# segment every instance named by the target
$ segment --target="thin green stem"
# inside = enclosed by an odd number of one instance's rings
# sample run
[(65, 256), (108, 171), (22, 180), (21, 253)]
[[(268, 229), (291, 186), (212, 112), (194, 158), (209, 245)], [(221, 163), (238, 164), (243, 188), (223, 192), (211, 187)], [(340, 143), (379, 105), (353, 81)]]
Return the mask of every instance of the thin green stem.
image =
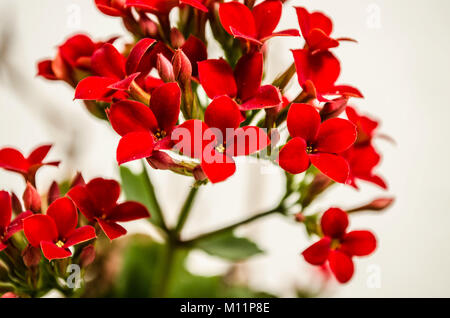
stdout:
[(178, 236), (183, 228), (186, 222), (192, 207), (196, 196), (198, 192), (199, 187), (193, 186), (190, 191), (186, 199), (180, 212), (177, 224), (174, 231), (176, 236)]

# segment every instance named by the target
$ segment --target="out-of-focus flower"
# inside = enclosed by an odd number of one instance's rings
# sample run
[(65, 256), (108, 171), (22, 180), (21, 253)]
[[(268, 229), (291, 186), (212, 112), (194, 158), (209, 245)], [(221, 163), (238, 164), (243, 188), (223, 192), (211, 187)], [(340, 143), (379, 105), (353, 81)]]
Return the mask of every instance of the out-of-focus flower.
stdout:
[(120, 184), (114, 180), (110, 180), (101, 178), (95, 178), (85, 185), (80, 185), (72, 189), (68, 192), (68, 196), (73, 200), (80, 211), (90, 222), (97, 222), (100, 227), (110, 240), (115, 239), (127, 233), (126, 229), (116, 222), (126, 222), (143, 218), (148, 218), (150, 215), (145, 206), (137, 202), (129, 201), (118, 204), (117, 201), (120, 195)]
[(70, 257), (72, 253), (68, 248), (72, 246), (96, 238), (94, 227), (88, 225), (77, 228), (78, 220), (78, 214), (75, 206), (71, 200), (67, 198), (61, 198), (54, 201), (49, 207), (45, 215), (41, 214), (32, 215), (23, 221), (23, 227), (25, 235), (30, 245), (34, 247), (40, 247), (44, 255), (48, 260), (59, 259)]
[(347, 232), (347, 228), (349, 223), (347, 212), (337, 208), (330, 208), (324, 214), (321, 219), (321, 229), (323, 233), (322, 239), (315, 243), (305, 250), (302, 254), (307, 262), (313, 265), (323, 265), (327, 260), (331, 270), (340, 283), (345, 283), (349, 281), (354, 274), (353, 256), (365, 256), (370, 254), (376, 249), (376, 238), (370, 231), (355, 231)]
[(287, 124), (290, 135), (292, 138), (281, 150), (279, 156), (279, 164), (285, 170), (293, 174), (297, 174), (303, 172), (312, 164), (316, 167), (323, 173), (337, 182), (344, 183), (347, 181), (349, 174), (349, 167), (347, 162), (343, 157), (337, 154), (346, 150), (353, 144), (356, 139), (356, 127), (349, 121), (344, 119), (338, 118), (329, 119), (322, 123), (319, 114), (313, 106), (306, 104), (292, 104), (287, 117)]
[(196, 0), (126, 0), (126, 4), (128, 7), (132, 7), (159, 15), (159, 14), (164, 15), (168, 15), (171, 10), (176, 7), (182, 5), (186, 4), (191, 6), (197, 9), (206, 12), (209, 10), (202, 4), (202, 1)]
[(126, 14), (126, 9), (125, 4), (126, 0), (95, 0), (95, 3), (98, 9), (103, 13), (110, 16), (122, 16)]

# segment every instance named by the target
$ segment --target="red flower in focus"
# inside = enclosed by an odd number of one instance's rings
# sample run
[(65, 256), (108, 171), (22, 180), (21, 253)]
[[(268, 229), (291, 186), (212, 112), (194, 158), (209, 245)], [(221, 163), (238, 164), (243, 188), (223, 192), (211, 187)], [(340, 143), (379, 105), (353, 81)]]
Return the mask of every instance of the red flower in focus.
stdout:
[(308, 169), (311, 163), (326, 175), (337, 182), (345, 183), (349, 175), (349, 167), (347, 162), (343, 157), (338, 154), (349, 148), (356, 141), (356, 128), (350, 121), (339, 118), (332, 118), (321, 123), (320, 115), (313, 106), (306, 104), (292, 104), (289, 110), (287, 120), (287, 125), (291, 138), (279, 153), (279, 165), (289, 173), (296, 174), (303, 172)]
[(191, 6), (202, 11), (206, 12), (209, 10), (202, 3), (202, 1), (198, 0), (126, 0), (126, 6), (133, 7), (155, 14), (168, 15), (171, 10), (176, 7), (182, 5), (186, 4)]
[(177, 83), (167, 83), (153, 90), (150, 102), (150, 107), (135, 101), (123, 100), (113, 104), (108, 112), (110, 121), (113, 128), (122, 138), (119, 143), (117, 150), (117, 160), (119, 164), (138, 159), (150, 157), (154, 151), (171, 148), (171, 141), (170, 136), (177, 122), (180, 111), (181, 93), (180, 89)]
[(89, 225), (77, 228), (78, 222), (78, 214), (75, 206), (71, 200), (67, 198), (61, 198), (56, 200), (48, 207), (46, 215), (40, 214), (33, 215), (27, 218), (23, 222), (23, 227), (25, 235), (30, 245), (34, 247), (40, 247), (45, 257), (49, 260), (66, 258), (72, 255), (68, 247), (96, 238), (95, 229)]
[(45, 145), (39, 147), (32, 151), (28, 157), (26, 158), (17, 150), (13, 148), (6, 148), (0, 149), (0, 168), (19, 173), (23, 175), (26, 180), (33, 184), (35, 181), (35, 177), (37, 170), (41, 167), (45, 165), (58, 166), (60, 162), (59, 161), (49, 162), (43, 162), (43, 161), (50, 150), (52, 146), (50, 145)]
[(151, 54), (150, 49), (156, 41), (154, 39), (144, 38), (135, 45), (126, 59), (112, 44), (107, 43), (95, 51), (91, 59), (91, 66), (92, 70), (96, 76), (90, 76), (80, 81), (77, 86), (75, 92), (75, 99), (91, 100), (110, 101), (113, 95), (118, 92), (119, 96), (114, 96), (119, 99), (124, 96), (124, 92), (128, 91), (133, 81), (139, 77), (145, 77), (152, 68), (150, 60)]
[(232, 99), (227, 96), (221, 96), (214, 99), (205, 111), (205, 122), (198, 120), (188, 120), (176, 128), (172, 134), (172, 140), (176, 143), (175, 148), (185, 155), (195, 158), (200, 160), (203, 171), (212, 183), (215, 183), (223, 181), (235, 173), (236, 167), (233, 157), (238, 156), (245, 156), (256, 152), (267, 147), (270, 141), (265, 132), (260, 128), (252, 126), (239, 127), (242, 117), (238, 106)]
[(0, 191), (0, 251), (4, 250), (7, 246), (7, 242), (10, 237), (14, 234), (22, 229), (23, 225), (22, 220), (34, 214), (30, 211), (22, 212), (11, 222), (12, 212), (12, 202), (11, 197), (9, 193), (5, 191)]
[(211, 59), (198, 63), (199, 79), (207, 95), (212, 99), (219, 96), (226, 95), (232, 98), (236, 98), (236, 101), (240, 104), (240, 110), (248, 110), (265, 108), (279, 106), (283, 100), (278, 88), (271, 85), (267, 85), (261, 86), (263, 71), (263, 57), (261, 53), (257, 52), (252, 54), (241, 57), (236, 66), (234, 72), (230, 65), (223, 59)]
[(356, 231), (346, 232), (349, 222), (347, 213), (340, 209), (336, 208), (330, 208), (324, 214), (321, 219), (321, 229), (324, 235), (322, 239), (309, 247), (302, 254), (307, 262), (313, 265), (322, 265), (328, 260), (329, 265), (332, 272), (340, 283), (345, 283), (349, 281), (353, 275), (354, 271), (353, 256), (365, 256), (370, 254), (376, 249), (376, 238), (370, 231)]
[(75, 187), (68, 192), (68, 195), (74, 202), (83, 215), (91, 222), (97, 222), (109, 239), (112, 240), (126, 234), (128, 232), (116, 222), (126, 222), (143, 218), (148, 218), (150, 215), (145, 206), (137, 202), (129, 201), (118, 204), (117, 201), (120, 195), (120, 185), (114, 180), (95, 178), (85, 185), (80, 185)]
[(266, 0), (256, 6), (251, 10), (243, 4), (236, 1), (229, 2), (220, 4), (219, 13), (220, 20), (222, 25), (227, 32), (236, 38), (258, 45), (262, 45), (266, 40), (276, 36), (299, 36), (299, 31), (292, 29), (276, 32), (274, 31), (280, 20), (282, 12), (282, 5), (281, 1), (275, 0)]
[(126, 10), (125, 5), (126, 0), (95, 0), (95, 3), (98, 9), (103, 13), (110, 16), (119, 16), (117, 17), (123, 16), (126, 14)]

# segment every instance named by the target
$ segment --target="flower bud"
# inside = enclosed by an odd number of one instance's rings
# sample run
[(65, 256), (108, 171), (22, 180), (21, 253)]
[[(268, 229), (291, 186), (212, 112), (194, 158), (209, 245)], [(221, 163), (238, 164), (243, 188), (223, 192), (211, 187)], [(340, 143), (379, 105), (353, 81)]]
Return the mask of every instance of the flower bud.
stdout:
[(80, 255), (80, 266), (84, 268), (91, 264), (95, 259), (96, 255), (95, 251), (95, 247), (91, 244), (83, 248)]
[(17, 215), (23, 212), (23, 208), (21, 203), (19, 199), (16, 194), (12, 192), (11, 194), (12, 210), (15, 215)]
[(28, 268), (37, 266), (39, 263), (41, 259), (41, 253), (40, 249), (32, 246), (33, 245), (29, 245), (23, 250), (22, 255), (23, 261), (24, 263)]
[(74, 178), (71, 184), (70, 188), (76, 187), (76, 186), (80, 185), (84, 185), (86, 184), (84, 179), (81, 173), (79, 171)]
[(173, 160), (167, 153), (160, 151), (154, 151), (152, 155), (152, 156), (147, 158), (147, 161), (153, 169), (167, 170), (176, 165), (176, 164)]
[(321, 120), (324, 121), (328, 119), (335, 118), (339, 116), (345, 109), (347, 105), (348, 99), (349, 98), (339, 98), (334, 100), (333, 100), (326, 103), (320, 111)]
[(25, 190), (23, 195), (23, 199), (25, 207), (26, 210), (30, 210), (33, 212), (39, 212), (41, 208), (41, 199), (36, 189), (28, 182)]
[(148, 17), (143, 13), (144, 14), (140, 14), (139, 21), (138, 20), (139, 26), (142, 32), (146, 37), (155, 38), (158, 36), (158, 26), (153, 20)]
[(176, 80), (180, 82), (184, 85), (189, 81), (190, 81), (192, 74), (192, 66), (190, 61), (183, 51), (179, 49), (177, 50), (176, 50), (172, 60), (173, 67), (175, 78)]
[(185, 39), (181, 32), (176, 28), (172, 28), (171, 31), (170, 37), (171, 41), (171, 44), (173, 48), (177, 49), (181, 48), (184, 44), (185, 43)]
[(54, 201), (60, 197), (60, 190), (57, 182), (54, 181), (51, 185), (48, 192), (47, 199), (47, 204), (49, 205), (54, 202)]
[(347, 211), (349, 213), (357, 212), (362, 211), (381, 211), (387, 208), (395, 201), (394, 198), (378, 198), (369, 203), (355, 208)]
[(156, 66), (160, 77), (164, 82), (174, 82), (175, 80), (174, 70), (172, 64), (163, 54), (159, 53), (157, 56)]
[(193, 173), (193, 175), (195, 179), (195, 180), (199, 181), (203, 181), (203, 180), (207, 179), (207, 177), (200, 165), (198, 165), (194, 168)]

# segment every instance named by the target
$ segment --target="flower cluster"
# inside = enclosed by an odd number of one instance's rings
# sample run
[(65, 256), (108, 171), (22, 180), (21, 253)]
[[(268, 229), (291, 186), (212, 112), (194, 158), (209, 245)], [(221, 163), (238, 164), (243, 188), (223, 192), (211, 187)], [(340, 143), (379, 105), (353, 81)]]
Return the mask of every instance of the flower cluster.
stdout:
[[(328, 209), (318, 222), (318, 214), (310, 214), (307, 209), (312, 201), (336, 182), (358, 189), (357, 180), (365, 180), (387, 190), (386, 182), (373, 172), (381, 158), (373, 144), (379, 122), (360, 114), (348, 104), (351, 98), (364, 98), (356, 87), (336, 83), (341, 71), (340, 62), (332, 51), (344, 41), (357, 42), (350, 38), (334, 38), (332, 20), (322, 12), (310, 12), (302, 7), (290, 7), (278, 0), (244, 1), (184, 0), (96, 0), (95, 4), (102, 13), (122, 20), (126, 29), (134, 36), (132, 41), (120, 47), (116, 38), (98, 42), (83, 34), (74, 35), (59, 46), (56, 57), (38, 63), (38, 75), (50, 80), (63, 80), (75, 89), (75, 99), (82, 100), (92, 114), (107, 121), (120, 137), (116, 153), (118, 165), (144, 158), (151, 168), (168, 170), (193, 178), (196, 188), (208, 182), (219, 183), (231, 177), (236, 171), (235, 156), (252, 156), (278, 164), (286, 176), (286, 193), (277, 209), (305, 225), (309, 233), (320, 236), (321, 240), (302, 253), (307, 262), (321, 266), (327, 262), (339, 282), (347, 282), (353, 275), (352, 257), (371, 254), (376, 247), (376, 239), (369, 231), (346, 232), (348, 213), (336, 208)], [(44, 214), (35, 186), (36, 170), (45, 165), (58, 166), (57, 162), (43, 162), (51, 146), (36, 148), (26, 159), (19, 151), (10, 148), (0, 149), (0, 167), (23, 175), (28, 184), (24, 198), (27, 211), (20, 214), (11, 223), (11, 198), (7, 192), (1, 193), (0, 249), (5, 249), (12, 234), (23, 229), (30, 246), (27, 250), (40, 249), (48, 260), (80, 256), (73, 246), (77, 244), (86, 247), (101, 230), (111, 241), (127, 233), (119, 223), (149, 217), (147, 209), (138, 202), (116, 203), (120, 195), (120, 185), (115, 181), (98, 178), (86, 183), (80, 176), (63, 196), (55, 185), (48, 194), (49, 205)], [(264, 62), (269, 55), (268, 45), (272, 37), (284, 37), (293, 44), (291, 66), (270, 82), (265, 75)], [(298, 28), (278, 31), (283, 10), (295, 10), (298, 18)], [(208, 57), (208, 42), (206, 36), (208, 27), (223, 50), (223, 56), (217, 59)], [(386, 197), (347, 212), (385, 209), (392, 201)], [(301, 90), (290, 96), (288, 85), (296, 79)], [(292, 194), (301, 196), (293, 205), (287, 205)], [(173, 9), (180, 14), (175, 28), (173, 18)], [(303, 48), (294, 48), (300, 37), (304, 40)], [(303, 174), (303, 182), (293, 176)]]

